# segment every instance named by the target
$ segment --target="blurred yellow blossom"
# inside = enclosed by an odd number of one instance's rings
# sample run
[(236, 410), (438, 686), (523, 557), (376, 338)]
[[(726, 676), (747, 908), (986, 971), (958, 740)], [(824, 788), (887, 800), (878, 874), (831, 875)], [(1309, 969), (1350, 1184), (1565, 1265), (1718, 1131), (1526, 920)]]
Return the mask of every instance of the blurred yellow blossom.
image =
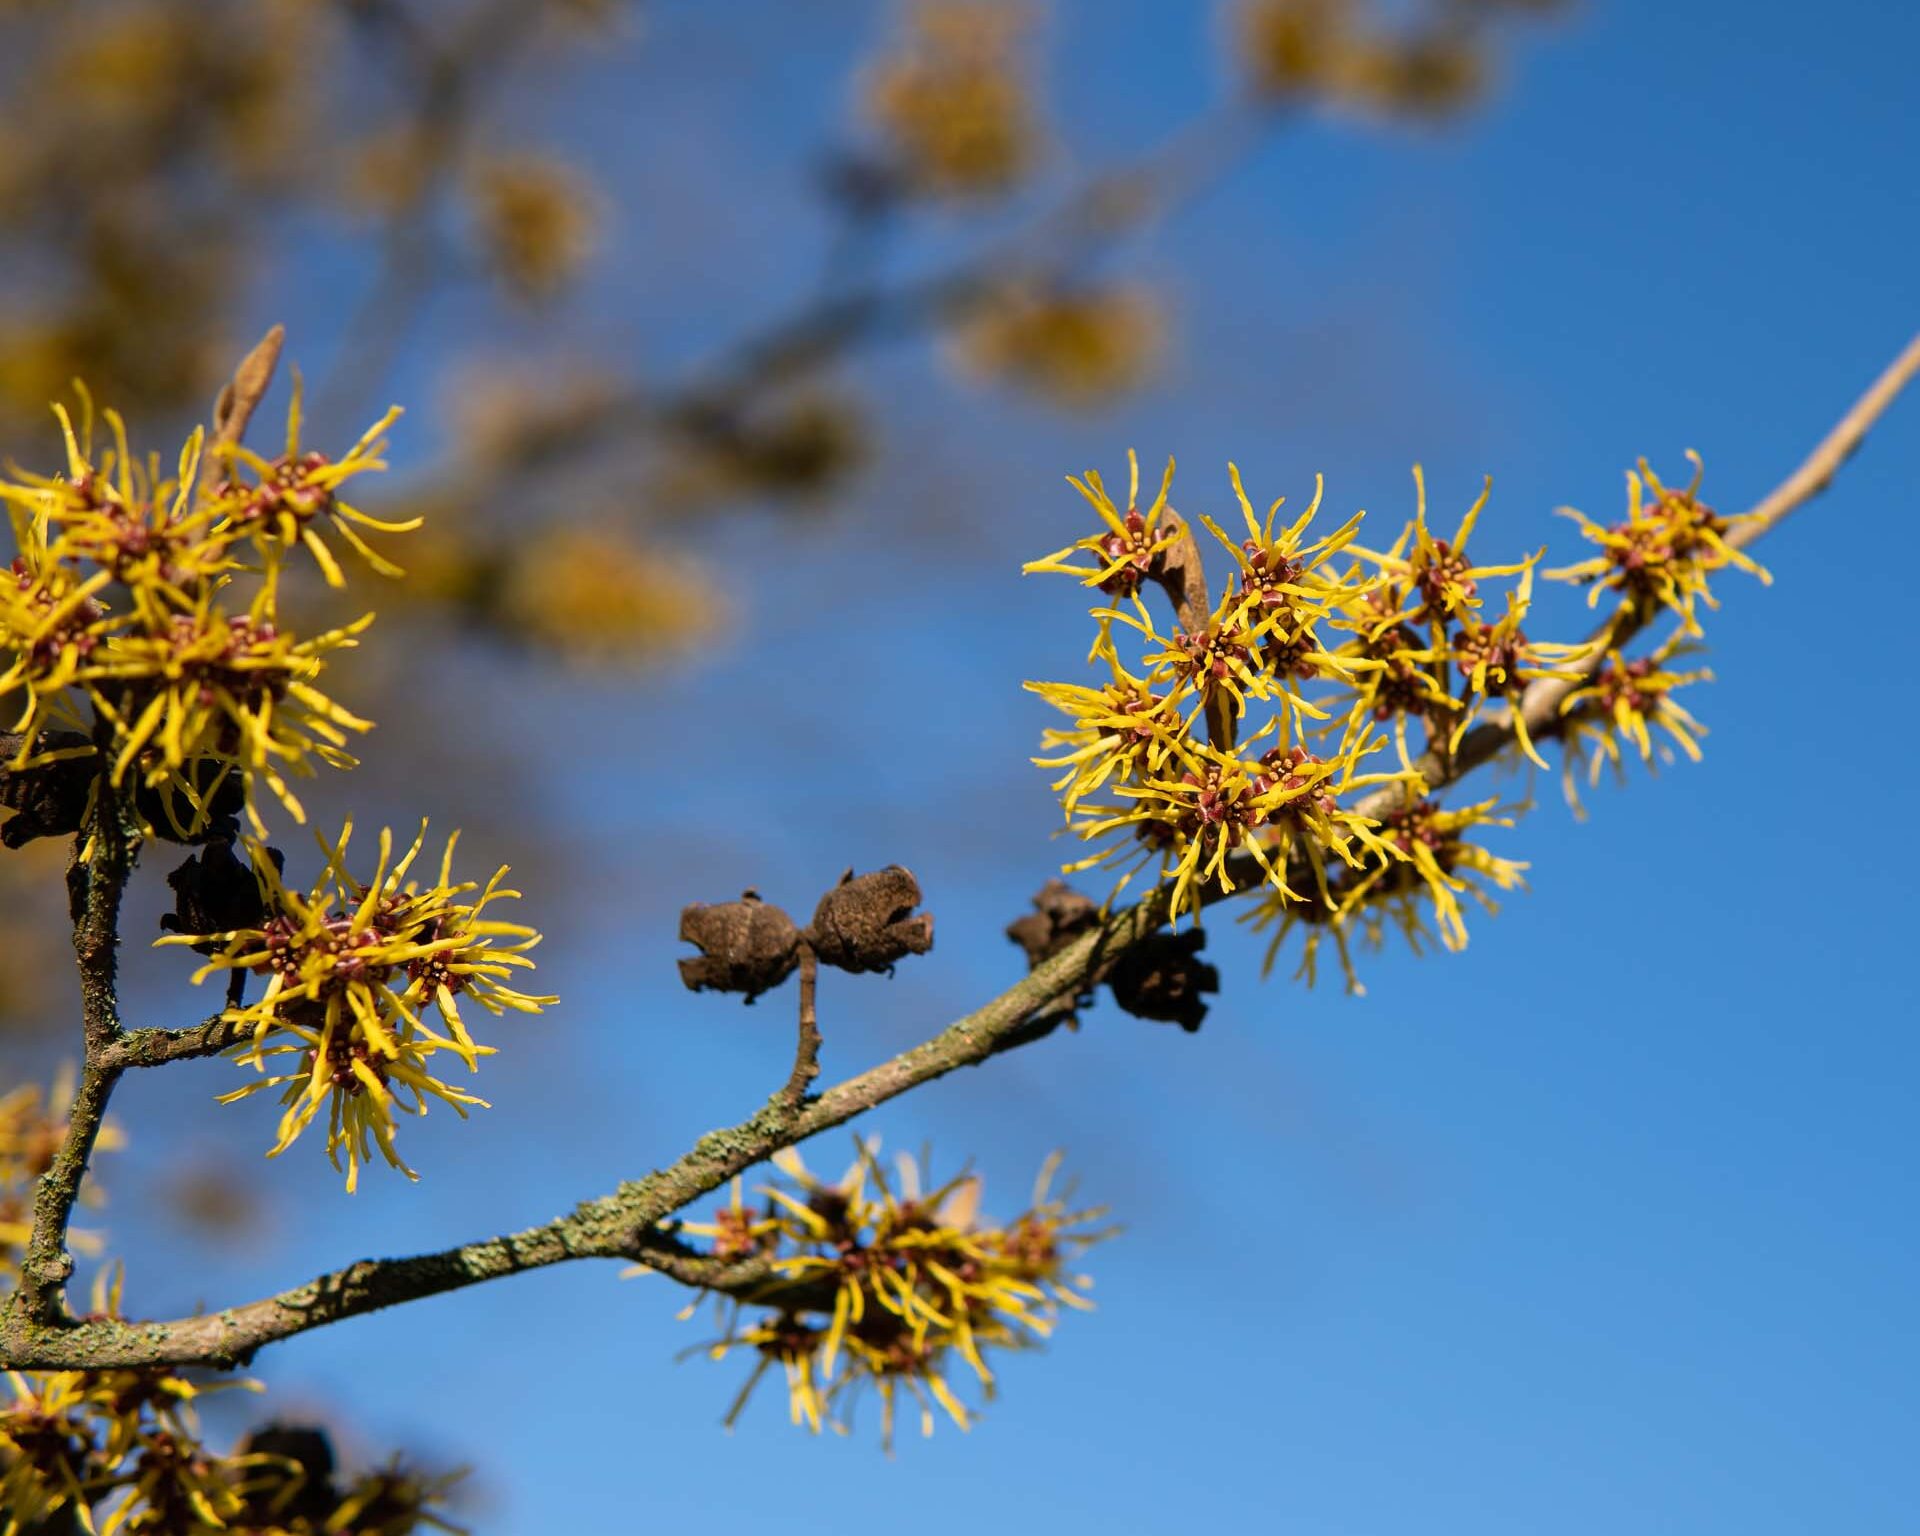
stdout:
[(1038, 152), (1040, 136), (1034, 109), (1020, 66), (1019, 41), (1029, 22), (1026, 7), (1007, 0), (918, 0), (907, 11), (904, 37), (873, 65), (864, 84), (865, 112), (882, 136), (891, 167), (910, 191), (932, 196), (978, 196), (1005, 192), (1025, 176)]
[(564, 525), (552, 529), (517, 549), (508, 559), (497, 598), (504, 632), (584, 664), (634, 663), (688, 650), (723, 624), (727, 609), (724, 597), (705, 568), (688, 555), (640, 543), (617, 527)]
[(1163, 355), (1166, 332), (1164, 312), (1154, 294), (1145, 287), (1107, 283), (1048, 289), (1006, 288), (967, 312), (952, 334), (952, 353), (960, 369), (969, 376), (1026, 390), (1056, 405), (1075, 410), (1096, 409), (1146, 383)]
[(471, 173), (469, 192), (481, 247), (499, 277), (518, 297), (537, 301), (551, 298), (569, 285), (592, 254), (599, 217), (592, 185), (578, 169), (551, 158), (523, 153), (483, 160)]

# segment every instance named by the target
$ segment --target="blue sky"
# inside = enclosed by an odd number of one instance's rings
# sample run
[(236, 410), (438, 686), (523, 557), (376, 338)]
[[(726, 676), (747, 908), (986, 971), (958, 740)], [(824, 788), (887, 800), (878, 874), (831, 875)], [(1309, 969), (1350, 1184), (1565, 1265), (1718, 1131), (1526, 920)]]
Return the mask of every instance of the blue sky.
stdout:
[[(1074, 1532), (1243, 1527), (1321, 1535), (1899, 1530), (1919, 1501), (1913, 1097), (1920, 1083), (1907, 878), (1881, 775), (1917, 744), (1903, 692), (1911, 626), (1904, 544), (1920, 484), (1920, 398), (1899, 406), (1831, 491), (1764, 544), (1775, 585), (1723, 581), (1705, 762), (1597, 793), (1576, 825), (1550, 785), (1498, 850), (1531, 861), (1531, 883), (1456, 956), (1376, 958), (1363, 1000), (1258, 979), (1258, 948), (1216, 921), (1224, 991), (1197, 1038), (1097, 1009), (1083, 1029), (889, 1106), (867, 1129), (978, 1162), (1005, 1212), (1055, 1144), (1128, 1230), (1091, 1259), (1101, 1309), (1003, 1373), (1003, 1396), (979, 1427), (879, 1454), (870, 1418), (846, 1441), (797, 1434), (770, 1392), (731, 1437), (718, 1428), (739, 1371), (672, 1357), (700, 1335), (665, 1284), (577, 1266), (433, 1301), (281, 1345), (260, 1362), (283, 1409), (324, 1400), (383, 1439), (476, 1461), (484, 1531), (911, 1527), (927, 1536), (1003, 1521)], [(552, 807), (523, 808), (571, 890), (542, 971), (566, 1003), (547, 1020), (504, 1026), (483, 1123), (428, 1122), (409, 1141), (428, 1180), (342, 1198), (313, 1148), (266, 1170), (275, 1241), (203, 1262), (124, 1201), (113, 1220), (152, 1311), (259, 1294), (364, 1253), (411, 1251), (541, 1220), (744, 1115), (784, 1070), (786, 1013), (678, 990), (672, 913), (752, 884), (800, 910), (848, 864), (909, 863), (939, 918), (939, 947), (890, 981), (832, 976), (822, 986), (828, 1074), (840, 1077), (921, 1038), (1014, 979), (1018, 957), (999, 932), (1061, 858), (1043, 777), (1024, 762), (1043, 720), (1022, 679), (1078, 674), (1086, 621), (1071, 587), (1016, 573), (1081, 525), (1064, 473), (1177, 453), (1182, 510), (1219, 513), (1231, 456), (1259, 498), (1306, 496), (1322, 470), (1333, 509), (1405, 517), (1419, 459), (1443, 522), (1495, 474), (1483, 547), (1575, 549), (1553, 506), (1611, 512), (1631, 461), (1705, 454), (1708, 500), (1737, 509), (1783, 477), (1920, 322), (1920, 123), (1910, 83), (1920, 24), (1903, 6), (1595, 2), (1524, 39), (1490, 108), (1441, 136), (1306, 122), (1121, 261), (1167, 287), (1180, 327), (1165, 379), (1116, 414), (1083, 421), (950, 384), (917, 348), (861, 363), (897, 422), (873, 473), (817, 519), (733, 522), (700, 534), (709, 556), (745, 573), (737, 638), (682, 670), (636, 685), (548, 678), (519, 662), (490, 730), (601, 743), (551, 762)], [(548, 132), (597, 146), (616, 236), (571, 331), (670, 364), (782, 306), (810, 275), (801, 175), (873, 22), (866, 6), (661, 6), (646, 47), (610, 56), (568, 107), (523, 104)], [(1217, 90), (1218, 40), (1189, 5), (1110, 0), (1055, 7), (1054, 119), (1077, 151), (1143, 144)], [(138, 1141), (251, 1161), (270, 1115), (207, 1105), (232, 1068), (210, 1062), (127, 1085), (122, 1111)], [(349, 305), (352, 276), (329, 269), (276, 304), (301, 348)], [(457, 304), (428, 317), (418, 356), (440, 359), (462, 339)], [(438, 431), (429, 399), (399, 449), (428, 450)], [(1578, 603), (1556, 598), (1539, 630), (1579, 625)], [(185, 1018), (196, 1001), (176, 987), (146, 1005)], [(776, 698), (742, 706), (777, 661)], [(837, 1166), (844, 1134), (809, 1152)]]

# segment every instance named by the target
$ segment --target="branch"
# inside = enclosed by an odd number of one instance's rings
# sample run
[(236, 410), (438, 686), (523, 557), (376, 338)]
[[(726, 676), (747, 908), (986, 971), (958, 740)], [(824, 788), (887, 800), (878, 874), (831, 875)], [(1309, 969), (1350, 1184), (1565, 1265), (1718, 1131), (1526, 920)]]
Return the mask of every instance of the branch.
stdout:
[(91, 1369), (156, 1364), (240, 1365), (263, 1345), (396, 1304), (567, 1261), (589, 1258), (637, 1260), (659, 1268), (658, 1223), (769, 1156), (959, 1068), (986, 1061), (1019, 1039), (1033, 1014), (1060, 995), (1071, 993), (1089, 972), (1166, 921), (1165, 893), (1157, 893), (1118, 913), (994, 1000), (921, 1045), (839, 1084), (788, 1116), (777, 1098), (743, 1124), (707, 1134), (678, 1161), (544, 1225), (410, 1259), (362, 1261), (251, 1304), (167, 1323), (99, 1319), (51, 1326), (16, 1314), (0, 1320), (0, 1358), (10, 1367)]
[[(80, 808), (67, 880), (82, 999), (83, 1062), (63, 1141), (35, 1189), (33, 1225), (21, 1264), (21, 1281), (8, 1312), (28, 1326), (58, 1327), (72, 1324), (64, 1289), (75, 1265), (66, 1247), (68, 1228), (112, 1094), (126, 1065), (148, 1063), (125, 1049), (117, 996), (117, 957), (121, 904), (141, 843), (118, 790), (92, 759), (68, 758), (48, 766), (60, 772), (51, 777), (22, 774), (16, 784), (0, 778), (0, 801), (17, 810), (4, 839), (10, 845), (64, 826), (77, 801)], [(284, 327), (275, 324), (241, 361), (214, 405), (212, 449), (236, 446), (270, 385), (284, 339)], [(221, 472), (225, 455), (213, 450), (202, 459), (202, 488)], [(87, 775), (83, 792), (79, 775), (82, 762)]]
[(196, 1025), (180, 1029), (149, 1028), (121, 1033), (101, 1054), (101, 1064), (117, 1072), (132, 1068), (155, 1067), (173, 1062), (217, 1055), (247, 1037), (253, 1031), (250, 1024), (234, 1022), (223, 1013), (213, 1015)]
[(78, 836), (67, 879), (73, 908), (73, 941), (81, 978), (84, 1055), (79, 1085), (61, 1146), (36, 1186), (33, 1227), (22, 1263), (21, 1284), (14, 1303), (20, 1317), (45, 1326), (69, 1321), (63, 1290), (74, 1264), (65, 1247), (68, 1226), (120, 1069), (104, 1059), (120, 1032), (116, 983), (119, 911), (138, 841), (124, 826), (120, 803), (104, 778), (98, 784), (93, 812)]
[[(699, 1285), (758, 1284), (663, 1237), (661, 1222), (771, 1155), (964, 1066), (976, 1065), (1049, 1032), (1049, 1011), (1076, 994), (1119, 954), (1156, 931), (1168, 920), (1170, 891), (1161, 886), (1133, 906), (1113, 913), (997, 998), (923, 1043), (831, 1088), (788, 1114), (782, 1094), (740, 1125), (709, 1133), (677, 1161), (539, 1227), (409, 1259), (361, 1261), (269, 1298), (206, 1315), (163, 1322), (50, 1322), (16, 1310), (0, 1318), (0, 1357), (15, 1368), (88, 1369), (165, 1364), (238, 1365), (269, 1343), (393, 1305), (575, 1259), (635, 1259)], [(1804, 464), (1755, 510), (1768, 514), (1742, 542), (1748, 542), (1821, 489), (1905, 383), (1920, 372), (1920, 339), (1916, 339)], [(1438, 775), (1457, 777), (1494, 756), (1511, 741), (1511, 730), (1492, 720), (1467, 734), (1449, 766), (1422, 759)], [(1535, 701), (1544, 694), (1537, 683), (1523, 702), (1531, 726), (1537, 713), (1544, 733), (1558, 714)], [(1393, 808), (1391, 786), (1360, 803), (1370, 815)], [(141, 1033), (163, 1041), (183, 1040), (194, 1031)]]
[(818, 962), (812, 943), (803, 940), (799, 948), (799, 991), (796, 1056), (789, 1079), (776, 1097), (776, 1103), (787, 1117), (796, 1116), (804, 1105), (807, 1091), (820, 1072), (819, 1056), (823, 1041), (817, 1018), (816, 997)]

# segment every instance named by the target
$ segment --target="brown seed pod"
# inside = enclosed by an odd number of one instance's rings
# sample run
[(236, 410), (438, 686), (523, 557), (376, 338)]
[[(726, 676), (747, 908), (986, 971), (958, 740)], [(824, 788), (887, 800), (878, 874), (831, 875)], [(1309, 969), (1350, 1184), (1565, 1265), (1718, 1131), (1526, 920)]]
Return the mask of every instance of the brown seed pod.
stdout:
[(896, 865), (856, 877), (850, 868), (837, 886), (820, 900), (807, 936), (821, 962), (854, 973), (888, 971), (906, 955), (927, 953), (932, 947), (934, 919), (930, 914), (913, 913), (922, 898), (917, 881), (906, 868)]
[[(168, 932), (193, 935), (214, 935), (244, 928), (258, 928), (265, 922), (266, 912), (258, 880), (251, 866), (235, 857), (231, 838), (221, 838), (208, 842), (198, 855), (190, 857), (166, 876), (175, 896), (174, 912), (161, 915), (160, 926)], [(284, 868), (284, 856), (276, 849), (266, 850), (277, 872)], [(203, 953), (212, 953), (222, 947), (218, 943), (192, 946)]]
[(746, 1002), (782, 983), (797, 965), (800, 936), (790, 917), (780, 907), (764, 903), (753, 890), (747, 890), (739, 901), (712, 905), (695, 903), (682, 910), (678, 937), (696, 946), (702, 954), (679, 960), (681, 979), (690, 991), (710, 990), (744, 993)]
[(1175, 1023), (1188, 1032), (1197, 1031), (1209, 1008), (1201, 994), (1218, 992), (1218, 969), (1196, 958), (1206, 941), (1204, 931), (1196, 927), (1179, 932), (1156, 932), (1136, 944), (1114, 965), (1107, 978), (1116, 1002), (1127, 1013), (1153, 1021)]

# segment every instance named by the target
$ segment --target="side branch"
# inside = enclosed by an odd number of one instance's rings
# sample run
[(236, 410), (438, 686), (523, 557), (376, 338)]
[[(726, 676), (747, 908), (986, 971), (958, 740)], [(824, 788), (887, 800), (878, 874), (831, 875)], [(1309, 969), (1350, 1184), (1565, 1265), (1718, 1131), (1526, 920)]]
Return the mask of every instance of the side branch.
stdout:
[(73, 920), (73, 941), (80, 974), (84, 1052), (81, 1078), (61, 1146), (36, 1186), (33, 1222), (14, 1306), (26, 1320), (41, 1325), (66, 1323), (65, 1284), (74, 1266), (65, 1246), (69, 1224), (120, 1068), (105, 1059), (120, 1033), (116, 984), (119, 913), (137, 842), (125, 829), (119, 801), (104, 778), (97, 785), (93, 812), (77, 837), (68, 877)]

